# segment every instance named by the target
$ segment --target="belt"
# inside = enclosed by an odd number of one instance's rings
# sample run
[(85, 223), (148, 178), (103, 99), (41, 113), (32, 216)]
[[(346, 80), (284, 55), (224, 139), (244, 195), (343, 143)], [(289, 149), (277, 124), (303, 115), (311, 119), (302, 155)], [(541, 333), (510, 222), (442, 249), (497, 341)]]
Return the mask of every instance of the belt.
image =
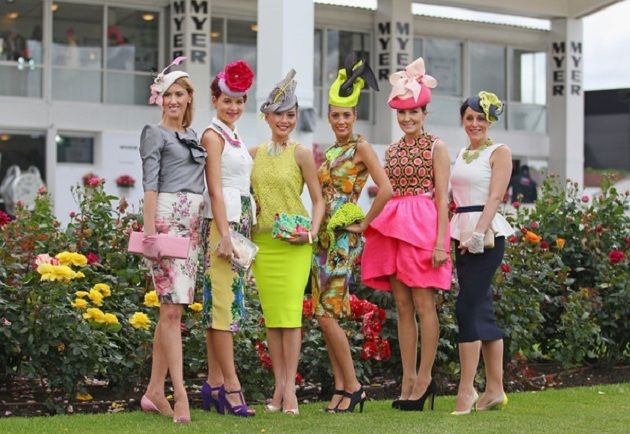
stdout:
[(484, 205), (475, 205), (471, 206), (457, 207), (454, 212), (458, 214), (461, 213), (478, 212), (482, 212), (484, 209)]

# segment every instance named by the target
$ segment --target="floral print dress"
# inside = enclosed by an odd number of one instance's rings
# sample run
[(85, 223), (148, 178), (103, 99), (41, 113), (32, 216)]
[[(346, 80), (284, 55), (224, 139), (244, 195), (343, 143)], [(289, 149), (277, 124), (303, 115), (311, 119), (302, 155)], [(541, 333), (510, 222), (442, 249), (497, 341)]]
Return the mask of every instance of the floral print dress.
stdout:
[(352, 138), (346, 145), (335, 144), (326, 151), (326, 159), (319, 169), (318, 175), (326, 207), (324, 219), (321, 226), (314, 252), (311, 277), (313, 308), (316, 316), (328, 316), (336, 318), (344, 318), (351, 315), (349, 288), (355, 267), (362, 251), (363, 243), (361, 235), (344, 230), (337, 230), (333, 246), (325, 229), (332, 215), (345, 203), (356, 203), (367, 180), (369, 174), (366, 166), (355, 164), (354, 159), (357, 148), (357, 138)]

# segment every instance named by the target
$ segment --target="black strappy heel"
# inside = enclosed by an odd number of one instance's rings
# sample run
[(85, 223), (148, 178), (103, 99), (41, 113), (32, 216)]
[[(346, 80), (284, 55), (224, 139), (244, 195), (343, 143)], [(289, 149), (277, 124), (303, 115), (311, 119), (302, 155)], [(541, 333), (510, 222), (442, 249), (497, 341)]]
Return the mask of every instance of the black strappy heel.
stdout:
[(354, 412), (356, 405), (359, 404), (359, 410), (361, 414), (363, 412), (364, 404), (367, 398), (367, 396), (364, 391), (363, 387), (361, 385), (360, 389), (355, 392), (350, 392), (344, 391), (343, 393), (344, 397), (350, 398), (350, 403), (347, 409), (340, 409), (337, 407), (334, 412), (337, 413), (344, 413), (348, 412), (350, 413)]

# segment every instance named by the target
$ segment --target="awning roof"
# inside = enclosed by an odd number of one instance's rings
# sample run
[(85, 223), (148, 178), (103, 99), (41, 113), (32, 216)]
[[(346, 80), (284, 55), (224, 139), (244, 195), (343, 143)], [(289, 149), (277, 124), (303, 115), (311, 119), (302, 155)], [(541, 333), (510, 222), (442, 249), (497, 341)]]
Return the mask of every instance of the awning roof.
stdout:
[(561, 18), (582, 18), (604, 8), (620, 1), (621, 0), (510, 0), (422, 0), (415, 3), (431, 4), (441, 6), (448, 6), (464, 8), (478, 11), (500, 13), (546, 19)]

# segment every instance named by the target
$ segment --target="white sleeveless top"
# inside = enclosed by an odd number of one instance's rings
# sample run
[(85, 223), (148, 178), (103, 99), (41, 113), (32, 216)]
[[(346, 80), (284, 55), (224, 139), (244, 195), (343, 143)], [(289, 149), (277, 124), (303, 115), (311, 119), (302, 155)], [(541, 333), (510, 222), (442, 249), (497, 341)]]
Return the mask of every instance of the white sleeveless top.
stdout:
[[(255, 203), (250, 191), (250, 180), (253, 167), (253, 161), (244, 143), (240, 142), (240, 136), (236, 129), (233, 130), (216, 118), (213, 118), (212, 122), (206, 129), (210, 129), (216, 132), (224, 139), (224, 146), (221, 158), (221, 178), (223, 194), (227, 218), (228, 222), (239, 222), (242, 210), (241, 203), (241, 196), (245, 196), (250, 197), (253, 214), (253, 219), (252, 224), (256, 223), (256, 214)], [(206, 194), (205, 199), (206, 203), (205, 210), (205, 218), (213, 218), (209, 194)]]
[[(491, 169), (490, 158), (493, 152), (504, 144), (493, 144), (482, 150), (477, 158), (468, 164), (463, 158), (464, 148), (459, 152), (451, 172), (451, 184), (453, 199), (457, 207), (462, 207), (480, 205), (485, 205), (488, 200), (491, 176)], [(450, 222), (451, 238), (460, 240), (460, 234), (474, 231), (482, 212), (468, 212), (454, 215)], [(495, 236), (503, 236), (507, 237), (513, 234), (514, 230), (502, 215), (497, 211), (491, 223), (491, 229), (495, 232)]]

